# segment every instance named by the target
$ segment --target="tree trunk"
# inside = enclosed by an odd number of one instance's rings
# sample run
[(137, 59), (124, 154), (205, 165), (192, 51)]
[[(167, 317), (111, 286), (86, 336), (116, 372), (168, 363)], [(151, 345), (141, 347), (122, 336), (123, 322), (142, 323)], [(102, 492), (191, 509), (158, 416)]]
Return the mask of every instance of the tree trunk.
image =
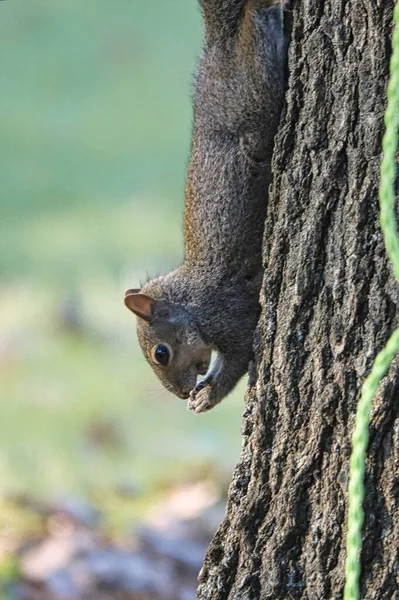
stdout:
[[(256, 363), (251, 370), (243, 424), (244, 447), (230, 487), (226, 517), (208, 551), (199, 579), (198, 599), (203, 600), (333, 599), (343, 595), (349, 461), (355, 410), (364, 378), (369, 372), (375, 356), (399, 322), (397, 289), (385, 251), (379, 224), (378, 191), (383, 122), (391, 45), (393, 0), (304, 0), (296, 2), (292, 40), (289, 53), (290, 81), (286, 107), (276, 140), (274, 160), (274, 181), (269, 200), (264, 241), (265, 275), (261, 297), (262, 313), (255, 340)], [(399, 362), (395, 361), (374, 402), (367, 463), (364, 541), (362, 556), (362, 599), (399, 599)]]

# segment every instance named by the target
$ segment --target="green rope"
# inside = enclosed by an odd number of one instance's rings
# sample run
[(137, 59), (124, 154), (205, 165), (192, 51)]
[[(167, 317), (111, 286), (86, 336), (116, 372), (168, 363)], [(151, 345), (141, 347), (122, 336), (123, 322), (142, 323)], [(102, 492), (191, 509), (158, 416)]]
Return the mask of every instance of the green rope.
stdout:
[[(377, 356), (371, 371), (364, 383), (356, 414), (355, 429), (353, 435), (350, 469), (348, 522), (347, 543), (346, 576), (344, 600), (358, 600), (360, 596), (359, 588), (360, 568), (360, 556), (362, 544), (362, 528), (364, 517), (363, 507), (365, 460), (369, 436), (368, 432), (372, 400), (382, 379), (387, 372), (393, 359), (399, 350), (399, 328), (392, 335), (384, 348)], [(396, 228), (395, 202), (396, 153), (398, 144), (399, 84), (399, 0), (394, 8), (394, 28), (390, 66), (390, 79), (387, 92), (388, 102), (385, 114), (385, 125), (386, 129), (383, 139), (383, 156), (381, 166), (381, 180), (379, 192), (380, 210), (380, 223), (384, 235), (386, 250), (392, 262), (395, 278), (399, 283), (399, 240)]]

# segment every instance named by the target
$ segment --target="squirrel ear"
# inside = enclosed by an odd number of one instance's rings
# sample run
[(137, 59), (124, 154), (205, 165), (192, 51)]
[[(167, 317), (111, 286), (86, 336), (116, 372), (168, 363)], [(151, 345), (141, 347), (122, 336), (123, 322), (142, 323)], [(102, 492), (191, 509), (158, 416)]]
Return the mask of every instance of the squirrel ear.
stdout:
[(135, 293), (130, 293), (135, 291), (133, 290), (127, 290), (124, 301), (127, 308), (133, 312), (137, 316), (142, 319), (149, 322), (152, 320), (155, 306), (155, 300), (143, 294)]

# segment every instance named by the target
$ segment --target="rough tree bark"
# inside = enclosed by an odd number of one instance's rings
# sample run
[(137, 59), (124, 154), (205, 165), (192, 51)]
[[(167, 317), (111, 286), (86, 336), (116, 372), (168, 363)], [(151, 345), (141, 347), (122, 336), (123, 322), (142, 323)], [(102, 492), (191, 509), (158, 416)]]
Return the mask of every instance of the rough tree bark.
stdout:
[[(243, 424), (243, 451), (230, 488), (226, 517), (208, 551), (199, 579), (198, 599), (205, 600), (331, 599), (343, 597), (348, 471), (355, 408), (363, 381), (378, 351), (399, 322), (398, 293), (385, 253), (378, 221), (378, 189), (386, 89), (392, 29), (393, 0), (298, 0), (294, 14), (293, 38), (290, 49), (290, 88), (275, 147), (274, 167), (275, 179), (269, 200), (264, 242), (265, 274), (261, 298), (263, 310), (255, 340), (256, 362), (251, 373)], [(367, 512), (362, 559), (362, 597), (369, 599), (399, 599), (399, 377), (397, 360), (382, 386), (374, 405), (367, 468), (365, 508)]]

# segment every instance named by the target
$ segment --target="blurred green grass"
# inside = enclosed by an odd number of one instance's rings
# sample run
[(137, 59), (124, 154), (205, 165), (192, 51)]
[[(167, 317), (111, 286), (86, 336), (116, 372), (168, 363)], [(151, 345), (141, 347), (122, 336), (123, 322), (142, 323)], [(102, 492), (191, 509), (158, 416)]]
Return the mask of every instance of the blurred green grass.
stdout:
[[(113, 5), (104, 0), (86, 1), (37, 0), (29, 2), (0, 2), (0, 162), (0, 493), (32, 491), (48, 497), (71, 492), (83, 494), (91, 490), (133, 483), (145, 490), (213, 468), (228, 473), (239, 456), (243, 388), (206, 416), (196, 417), (186, 411), (184, 403), (163, 391), (138, 350), (132, 318), (122, 305), (123, 289), (178, 264), (182, 249), (181, 225), (185, 172), (190, 141), (190, 87), (201, 38), (201, 25), (195, 0), (133, 0), (121, 0)], [(82, 325), (76, 333), (65, 321), (65, 306), (73, 302)]]

